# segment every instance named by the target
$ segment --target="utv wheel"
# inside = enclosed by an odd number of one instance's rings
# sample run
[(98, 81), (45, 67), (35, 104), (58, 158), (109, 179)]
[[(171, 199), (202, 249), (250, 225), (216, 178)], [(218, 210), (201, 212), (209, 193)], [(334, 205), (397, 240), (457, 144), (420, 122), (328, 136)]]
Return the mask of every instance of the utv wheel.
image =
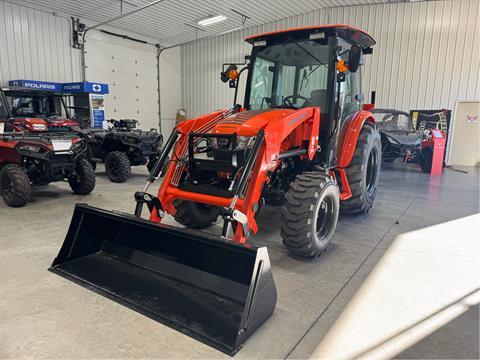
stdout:
[(106, 156), (105, 161), (105, 169), (108, 177), (112, 182), (121, 183), (125, 182), (129, 177), (131, 173), (130, 161), (125, 153), (118, 151), (113, 151)]
[(348, 178), (352, 194), (351, 198), (341, 202), (341, 212), (347, 214), (363, 214), (368, 213), (373, 204), (376, 195), (380, 172), (381, 164), (381, 140), (379, 131), (373, 124), (365, 123), (360, 133), (351, 163), (346, 170), (347, 178)]
[(8, 206), (15, 207), (22, 207), (31, 199), (31, 187), (29, 178), (24, 169), (16, 164), (9, 164), (2, 168), (0, 172), (0, 188), (4, 201)]
[(175, 200), (174, 205), (176, 209), (176, 213), (174, 217), (176, 221), (185, 226), (190, 228), (201, 229), (205, 228), (209, 226), (216, 221), (220, 213), (220, 208), (216, 206), (212, 205), (205, 204), (187, 201), (178, 199), (179, 200)]
[(297, 175), (295, 180), (291, 183), (288, 191), (285, 196), (285, 202), (281, 209), (281, 235), (284, 244), (289, 251), (295, 255), (306, 258), (318, 257), (325, 251), (330, 243), (336, 228), (339, 211), (339, 190), (337, 184), (327, 175), (323, 173), (314, 171), (310, 171)]
[(420, 163), (421, 170), (425, 173), (429, 173), (431, 172), (433, 157), (433, 152), (432, 147), (429, 146), (422, 149)]
[(82, 195), (86, 195), (92, 192), (95, 187), (96, 181), (94, 171), (90, 162), (86, 159), (82, 158), (77, 160), (75, 171), (77, 173), (69, 179), (69, 184), (72, 190), (75, 194)]

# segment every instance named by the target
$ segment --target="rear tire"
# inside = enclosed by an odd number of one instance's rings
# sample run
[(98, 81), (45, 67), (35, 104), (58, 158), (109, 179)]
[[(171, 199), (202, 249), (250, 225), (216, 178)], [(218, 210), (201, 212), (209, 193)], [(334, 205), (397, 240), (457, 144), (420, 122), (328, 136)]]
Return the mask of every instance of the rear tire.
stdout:
[(23, 207), (31, 198), (31, 189), (30, 180), (24, 169), (20, 166), (15, 164), (9, 164), (2, 168), (0, 172), (0, 190), (5, 203), (9, 206), (14, 207)]
[(108, 177), (112, 182), (121, 183), (125, 182), (129, 178), (131, 173), (131, 169), (130, 162), (126, 154), (120, 151), (113, 151), (108, 154), (105, 159), (105, 169)]
[(86, 158), (81, 158), (77, 160), (75, 171), (76, 175), (68, 179), (69, 184), (72, 190), (75, 194), (82, 195), (86, 195), (91, 193), (95, 187), (96, 181), (94, 171), (91, 164)]
[(421, 154), (420, 164), (421, 170), (425, 173), (429, 173), (431, 172), (433, 157), (433, 151), (432, 147), (429, 146), (422, 149)]
[(185, 226), (190, 228), (201, 229), (205, 228), (209, 226), (216, 221), (220, 213), (220, 208), (216, 206), (178, 199), (173, 203), (176, 209), (176, 213), (174, 217), (176, 221)]
[(353, 157), (350, 164), (346, 169), (346, 173), (352, 193), (352, 197), (341, 202), (341, 209), (342, 213), (353, 215), (354, 214), (367, 214), (373, 205), (377, 190), (381, 165), (381, 139), (379, 131), (373, 124), (366, 122), (363, 127), (359, 135)]
[(327, 175), (321, 172), (313, 171), (309, 171), (298, 175), (295, 180), (291, 183), (288, 191), (285, 196), (285, 202), (281, 209), (281, 235), (284, 244), (289, 251), (295, 255), (305, 258), (317, 257), (324, 253), (329, 245), (337, 225), (339, 210), (339, 190), (337, 184)]

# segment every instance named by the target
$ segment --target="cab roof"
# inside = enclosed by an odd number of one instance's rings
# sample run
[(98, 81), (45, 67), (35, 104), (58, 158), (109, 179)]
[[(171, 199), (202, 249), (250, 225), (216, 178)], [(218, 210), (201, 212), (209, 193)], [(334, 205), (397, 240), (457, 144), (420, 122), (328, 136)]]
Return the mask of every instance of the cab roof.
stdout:
[(357, 44), (365, 49), (375, 45), (375, 40), (370, 35), (362, 30), (343, 24), (336, 24), (332, 25), (327, 25), (288, 29), (263, 33), (247, 37), (245, 41), (251, 44), (258, 41), (274, 39), (280, 39), (285, 37), (288, 35), (293, 35), (296, 37), (305, 37), (315, 33), (328, 32), (336, 33), (342, 37), (345, 40), (353, 44)]

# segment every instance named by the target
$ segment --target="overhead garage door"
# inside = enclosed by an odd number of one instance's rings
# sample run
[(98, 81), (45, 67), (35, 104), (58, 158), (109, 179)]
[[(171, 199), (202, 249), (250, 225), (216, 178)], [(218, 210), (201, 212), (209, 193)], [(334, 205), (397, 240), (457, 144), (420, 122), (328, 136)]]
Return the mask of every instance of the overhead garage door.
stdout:
[(108, 83), (110, 91), (105, 100), (106, 112), (106, 118), (122, 119), (129, 118), (139, 120), (141, 129), (158, 128), (158, 90), (156, 59), (156, 49), (151, 45), (143, 44), (95, 31), (88, 34), (85, 46), (86, 80), (91, 81)]

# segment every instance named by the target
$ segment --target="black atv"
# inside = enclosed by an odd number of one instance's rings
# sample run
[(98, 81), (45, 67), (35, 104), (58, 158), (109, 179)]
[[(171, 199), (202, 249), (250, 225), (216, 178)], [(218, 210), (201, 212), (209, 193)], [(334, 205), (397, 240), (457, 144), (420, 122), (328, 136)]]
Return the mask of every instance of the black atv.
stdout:
[(131, 166), (145, 165), (150, 162), (154, 161), (163, 142), (163, 137), (154, 128), (148, 131), (144, 131), (136, 128), (138, 121), (131, 119), (113, 120), (108, 120), (114, 127), (107, 129), (97, 129), (91, 128), (82, 130), (81, 133), (87, 141), (90, 161), (95, 168), (97, 162), (104, 163), (108, 178), (113, 182), (119, 183), (124, 182), (129, 178), (131, 171)]
[(403, 111), (391, 109), (375, 109), (371, 110), (375, 117), (377, 125), (380, 131), (382, 144), (382, 157), (385, 162), (391, 162), (400, 157), (404, 163), (410, 163), (419, 164), (423, 172), (430, 172), (432, 160), (432, 152), (431, 145), (424, 132), (417, 131), (414, 127), (410, 115)]

